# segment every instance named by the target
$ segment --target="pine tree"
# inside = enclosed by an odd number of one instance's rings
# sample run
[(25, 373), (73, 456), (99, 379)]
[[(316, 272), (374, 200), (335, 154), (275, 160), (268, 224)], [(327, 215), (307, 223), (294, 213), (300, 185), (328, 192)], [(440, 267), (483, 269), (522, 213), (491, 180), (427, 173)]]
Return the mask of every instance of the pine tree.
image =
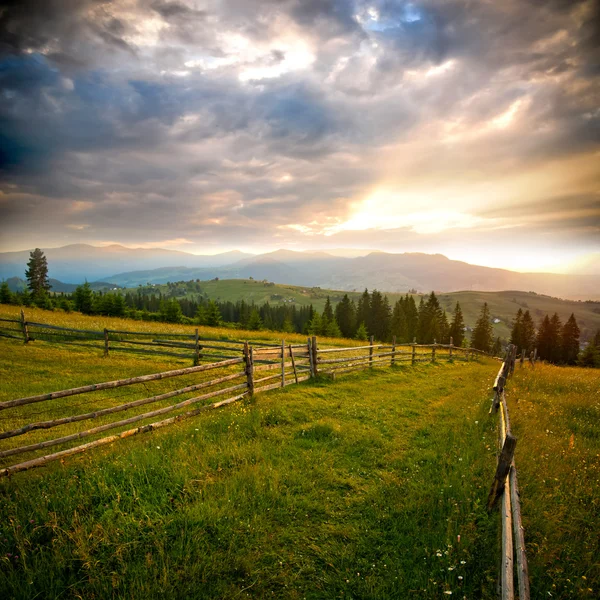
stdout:
[(350, 300), (347, 294), (345, 294), (342, 300), (336, 305), (335, 312), (335, 318), (343, 336), (348, 338), (352, 338), (355, 332), (356, 326), (356, 309), (353, 301)]
[(73, 297), (75, 305), (75, 309), (84, 314), (92, 314), (93, 310), (93, 294), (90, 285), (87, 281), (82, 285), (78, 286), (75, 291)]
[(522, 337), (523, 327), (523, 312), (521, 308), (519, 308), (516, 315), (512, 328), (509, 343), (516, 345), (518, 349), (523, 347)]
[(417, 334), (418, 318), (418, 312), (416, 304), (413, 296), (406, 294), (404, 302), (404, 307), (406, 316), (407, 330), (407, 341), (411, 342), (415, 338)]
[(356, 332), (355, 337), (356, 340), (365, 341), (368, 339), (368, 333), (364, 323), (361, 322), (358, 327)]
[(562, 362), (568, 365), (576, 365), (579, 353), (579, 343), (580, 331), (573, 313), (572, 313), (562, 329), (561, 340)]
[(490, 315), (488, 306), (486, 301), (483, 306), (479, 317), (474, 328), (472, 336), (471, 345), (475, 348), (486, 352), (490, 352), (492, 347), (492, 336), (493, 330), (490, 319)]
[(396, 336), (396, 341), (399, 343), (408, 341), (407, 322), (403, 299), (401, 298), (395, 303), (392, 315), (391, 326), (391, 333)]
[(259, 313), (257, 309), (253, 307), (248, 320), (247, 327), (249, 330), (254, 331), (261, 330), (263, 327), (263, 323)]
[(536, 345), (539, 359), (544, 360), (549, 360), (550, 354), (550, 320), (547, 314), (546, 314), (540, 324), (536, 339)]
[(162, 320), (171, 323), (181, 323), (183, 316), (181, 306), (178, 301), (174, 298), (161, 302), (160, 313)]
[(329, 296), (327, 296), (327, 297), (323, 313), (323, 316), (328, 320), (326, 321), (330, 322), (334, 320), (334, 315)]
[(321, 315), (315, 310), (313, 317), (309, 322), (307, 326), (307, 334), (314, 336), (321, 335), (323, 328), (323, 321)]
[(0, 287), (0, 303), (5, 304), (14, 304), (14, 297), (6, 281), (3, 281)]
[(452, 321), (450, 328), (450, 335), (453, 339), (453, 343), (455, 346), (462, 347), (463, 342), (464, 338), (464, 333), (465, 327), (463, 315), (459, 302), (457, 302), (455, 308)]
[(418, 314), (416, 334), (418, 344), (419, 343), (426, 343), (425, 340), (427, 335), (428, 323), (428, 316), (426, 313), (425, 301), (423, 296), (421, 296), (418, 309)]
[(356, 318), (356, 323), (360, 324), (361, 322), (367, 330), (367, 336), (369, 332), (370, 315), (371, 309), (371, 298), (369, 293), (366, 288), (358, 301), (357, 307)]
[(549, 342), (549, 356), (548, 360), (554, 364), (560, 363), (562, 359), (562, 346), (561, 339), (562, 323), (557, 313), (555, 313), (550, 319)]
[(220, 310), (218, 304), (214, 301), (210, 300), (206, 308), (206, 325), (214, 327), (220, 326), (222, 322), (222, 318)]
[(38, 247), (30, 253), (30, 258), (27, 264), (28, 268), (25, 273), (28, 283), (28, 287), (36, 301), (38, 297), (43, 297), (43, 294), (48, 292), (51, 288), (48, 278), (48, 269), (47, 260), (43, 252)]
[(532, 318), (529, 311), (527, 309), (523, 315), (521, 330), (521, 337), (519, 349), (522, 350), (529, 351), (533, 348), (535, 340), (535, 326)]

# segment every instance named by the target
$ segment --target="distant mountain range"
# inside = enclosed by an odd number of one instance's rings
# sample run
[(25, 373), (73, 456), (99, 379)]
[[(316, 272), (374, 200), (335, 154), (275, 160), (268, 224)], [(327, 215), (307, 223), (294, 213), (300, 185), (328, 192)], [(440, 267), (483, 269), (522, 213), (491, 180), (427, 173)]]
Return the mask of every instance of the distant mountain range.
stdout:
[[(412, 289), (422, 292), (433, 290), (447, 292), (464, 290), (483, 291), (520, 290), (571, 299), (600, 299), (600, 276), (538, 273), (524, 273), (472, 265), (464, 262), (451, 260), (440, 254), (407, 253), (399, 254), (376, 252), (355, 256), (357, 252), (302, 252), (283, 250), (257, 255), (236, 251), (213, 255), (199, 255), (156, 248), (148, 249), (132, 249), (117, 245), (98, 247), (82, 244), (43, 250), (48, 260), (50, 276), (62, 282), (75, 283), (98, 280), (123, 287), (135, 287), (141, 284), (196, 279), (204, 280), (216, 278), (245, 278), (264, 279), (278, 283), (343, 290), (377, 289), (389, 292), (405, 292)], [(30, 251), (0, 253), (0, 279), (23, 277)]]

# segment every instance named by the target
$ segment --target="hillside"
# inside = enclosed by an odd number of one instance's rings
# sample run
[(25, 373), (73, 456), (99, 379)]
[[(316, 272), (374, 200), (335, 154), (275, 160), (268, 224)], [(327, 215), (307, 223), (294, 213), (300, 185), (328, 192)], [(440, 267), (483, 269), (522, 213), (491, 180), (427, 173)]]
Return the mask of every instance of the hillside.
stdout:
[(285, 284), (353, 291), (361, 291), (364, 287), (390, 292), (406, 292), (413, 288), (422, 293), (432, 290), (450, 292), (463, 290), (482, 291), (522, 290), (577, 300), (600, 299), (600, 275), (574, 275), (535, 273), (520, 273), (507, 270), (483, 267), (449, 259), (441, 254), (432, 255), (419, 253), (393, 254), (378, 252), (352, 258), (330, 255), (324, 252), (297, 252), (286, 250), (277, 251), (243, 259), (233, 264), (208, 268), (181, 267), (117, 273), (106, 280), (128, 287), (149, 283), (163, 283), (180, 280), (221, 278), (226, 279), (263, 279)]
[[(456, 302), (460, 302), (467, 327), (474, 327), (484, 302), (488, 303), (492, 316), (501, 321), (494, 324), (494, 334), (505, 339), (509, 337), (511, 324), (518, 309), (529, 310), (536, 324), (546, 314), (558, 313), (563, 323), (574, 313), (580, 327), (583, 339), (589, 339), (600, 327), (600, 302), (581, 302), (550, 297), (530, 292), (511, 291), (493, 292), (460, 291), (439, 294), (440, 303), (449, 315), (453, 312)], [(334, 304), (340, 301), (345, 293), (356, 301), (361, 296), (359, 292), (276, 284), (253, 280), (230, 279), (232, 280), (212, 280), (199, 282), (203, 294), (207, 299), (234, 302), (241, 300), (258, 304), (268, 302), (272, 304), (291, 303), (304, 306), (312, 304), (316, 310), (322, 311), (328, 296)], [(169, 291), (166, 285), (157, 284), (154, 289), (166, 295)], [(388, 293), (388, 298), (393, 305), (402, 294)], [(182, 287), (181, 294), (191, 296), (197, 293), (185, 293)], [(419, 297), (415, 296), (418, 304)]]

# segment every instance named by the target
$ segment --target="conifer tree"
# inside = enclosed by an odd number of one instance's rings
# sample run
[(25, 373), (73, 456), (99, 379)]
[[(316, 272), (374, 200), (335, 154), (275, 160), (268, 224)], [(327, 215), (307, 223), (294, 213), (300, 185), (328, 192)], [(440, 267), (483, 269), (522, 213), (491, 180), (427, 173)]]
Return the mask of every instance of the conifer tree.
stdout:
[(479, 317), (474, 328), (472, 336), (471, 345), (475, 348), (487, 352), (491, 351), (493, 340), (492, 338), (493, 330), (490, 319), (490, 315), (488, 306), (486, 301), (483, 306)]
[(368, 339), (368, 333), (366, 328), (363, 322), (361, 322), (358, 327), (356, 332), (355, 337), (356, 340), (365, 341)]
[(533, 347), (535, 340), (535, 326), (532, 318), (528, 309), (523, 315), (521, 329), (521, 335), (520, 346), (518, 346), (519, 350), (523, 350), (530, 351)]
[(83, 285), (78, 286), (75, 291), (73, 297), (75, 305), (75, 309), (84, 314), (93, 314), (93, 309), (94, 297), (89, 283), (86, 280)]
[(392, 315), (391, 326), (391, 333), (396, 336), (397, 342), (407, 342), (408, 340), (407, 322), (404, 304), (404, 300), (401, 298), (395, 303)]
[(323, 313), (323, 317), (327, 318), (328, 323), (334, 320), (334, 313), (331, 305), (330, 298), (328, 295), (327, 297)]
[(573, 313), (572, 313), (562, 329), (561, 340), (562, 362), (568, 365), (576, 365), (579, 353), (579, 343), (580, 331)]
[(369, 333), (369, 329), (371, 306), (371, 298), (369, 293), (366, 287), (364, 291), (358, 301), (356, 317), (356, 321), (358, 324), (362, 323)]
[(335, 312), (335, 318), (343, 336), (351, 339), (354, 335), (356, 327), (356, 309), (353, 301), (350, 300), (347, 294), (345, 294), (342, 300), (336, 305)]
[(454, 310), (452, 322), (450, 328), (450, 335), (453, 339), (453, 343), (455, 346), (462, 347), (463, 342), (464, 338), (464, 333), (465, 327), (463, 315), (459, 302), (457, 302)]
[(222, 318), (221, 313), (219, 307), (216, 302), (211, 300), (208, 304), (206, 308), (206, 325), (214, 327), (220, 326), (222, 322)]
[(407, 341), (411, 342), (415, 338), (417, 334), (418, 318), (418, 312), (416, 304), (413, 296), (406, 294), (404, 301), (404, 307), (406, 316), (407, 330)]
[(43, 252), (38, 247), (34, 251), (30, 252), (30, 258), (27, 264), (27, 268), (25, 275), (28, 283), (28, 287), (36, 301), (44, 296), (51, 288), (48, 278), (48, 269), (47, 260)]
[(254, 307), (253, 307), (248, 320), (247, 324), (247, 328), (252, 331), (262, 330), (263, 326), (263, 323), (258, 310)]
[(560, 363), (562, 359), (562, 345), (561, 341), (562, 323), (557, 313), (555, 313), (550, 319), (549, 342), (549, 356), (548, 360), (554, 364)]
[(512, 328), (509, 343), (516, 345), (519, 349), (523, 347), (522, 339), (523, 321), (523, 312), (521, 308), (519, 308), (516, 315)]
[(549, 360), (550, 354), (550, 320), (547, 314), (546, 314), (540, 323), (536, 339), (536, 345), (539, 359), (544, 360)]
[(12, 304), (14, 301), (14, 297), (6, 281), (3, 281), (0, 287), (0, 303), (5, 304)]
[(425, 306), (425, 301), (423, 296), (421, 296), (418, 309), (418, 315), (416, 331), (417, 343), (425, 343), (427, 333), (428, 325), (427, 316)]

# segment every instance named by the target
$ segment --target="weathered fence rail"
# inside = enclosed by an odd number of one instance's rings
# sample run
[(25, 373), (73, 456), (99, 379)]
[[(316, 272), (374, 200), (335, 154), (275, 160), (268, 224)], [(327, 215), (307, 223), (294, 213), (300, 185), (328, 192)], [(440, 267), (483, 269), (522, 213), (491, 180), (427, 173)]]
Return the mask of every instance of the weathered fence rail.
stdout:
[[(518, 596), (520, 600), (529, 600), (530, 596), (528, 566), (526, 554), (516, 467), (514, 459), (514, 455), (517, 439), (512, 435), (508, 410), (505, 394), (505, 384), (514, 371), (517, 357), (517, 348), (511, 344), (507, 348), (506, 355), (493, 384), (494, 396), (489, 413), (499, 413), (499, 445), (500, 451), (497, 468), (488, 499), (488, 510), (492, 509), (501, 500), (502, 547), (501, 564), (499, 583), (501, 600), (515, 600), (514, 582), (514, 560), (516, 556), (516, 573), (518, 585)], [(521, 356), (521, 366), (525, 352), (523, 350)], [(534, 364), (532, 352), (532, 365)]]
[[(473, 350), (444, 345), (392, 344), (375, 344), (372, 337), (368, 345), (336, 348), (319, 348), (316, 337), (308, 338), (306, 344), (272, 344), (253, 347), (247, 342), (240, 342), (241, 350), (238, 354), (236, 343), (229, 340), (221, 346), (219, 340), (201, 339), (195, 333), (193, 345), (183, 341), (164, 340), (165, 335), (146, 332), (114, 331), (104, 329), (101, 334), (107, 345), (110, 341), (109, 334), (151, 336), (157, 338), (152, 343), (163, 343), (197, 351), (201, 341), (203, 355), (207, 348), (216, 349), (225, 348), (237, 355), (232, 358), (164, 372), (93, 384), (0, 402), (1, 419), (10, 425), (0, 433), (0, 460), (74, 442), (170, 413), (179, 413), (190, 406), (224, 395), (230, 398), (201, 406), (161, 421), (147, 424), (70, 448), (0, 468), (0, 477), (37, 467), (127, 437), (196, 415), (203, 410), (224, 406), (252, 394), (303, 382), (322, 373), (334, 377), (339, 373), (406, 362), (411, 364), (448, 359), (457, 360), (462, 352), (465, 360), (477, 353)], [(219, 372), (217, 377), (149, 394), (145, 386), (163, 380), (198, 376), (215, 370)], [(143, 386), (142, 397), (120, 403), (118, 398), (99, 398), (97, 394), (131, 386), (139, 396), (139, 385)], [(90, 399), (82, 404), (88, 409), (75, 415), (67, 405), (56, 406), (51, 401), (83, 395)], [(51, 406), (45, 414), (57, 409), (68, 413), (41, 419), (33, 418), (41, 413), (31, 413), (29, 405)], [(169, 399), (183, 396), (181, 401), (144, 412), (136, 410), (147, 405), (163, 403)], [(69, 428), (62, 435), (41, 439), (41, 433), (63, 427)], [(73, 425), (87, 421), (96, 422), (93, 427), (72, 432)], [(26, 434), (35, 436), (30, 443), (18, 445), (14, 442)], [(39, 323), (22, 320), (12, 322), (32, 328), (44, 326)], [(110, 416), (129, 412), (136, 412), (118, 420), (107, 420)], [(179, 340), (189, 338), (189, 334), (173, 334)], [(85, 331), (51, 326), (58, 331)], [(192, 396), (198, 390), (206, 390), (202, 395)], [(97, 335), (101, 333), (87, 330), (89, 334)], [(140, 340), (126, 340), (141, 345)], [(89, 411), (90, 402), (97, 405)], [(243, 371), (237, 366), (244, 364)]]

